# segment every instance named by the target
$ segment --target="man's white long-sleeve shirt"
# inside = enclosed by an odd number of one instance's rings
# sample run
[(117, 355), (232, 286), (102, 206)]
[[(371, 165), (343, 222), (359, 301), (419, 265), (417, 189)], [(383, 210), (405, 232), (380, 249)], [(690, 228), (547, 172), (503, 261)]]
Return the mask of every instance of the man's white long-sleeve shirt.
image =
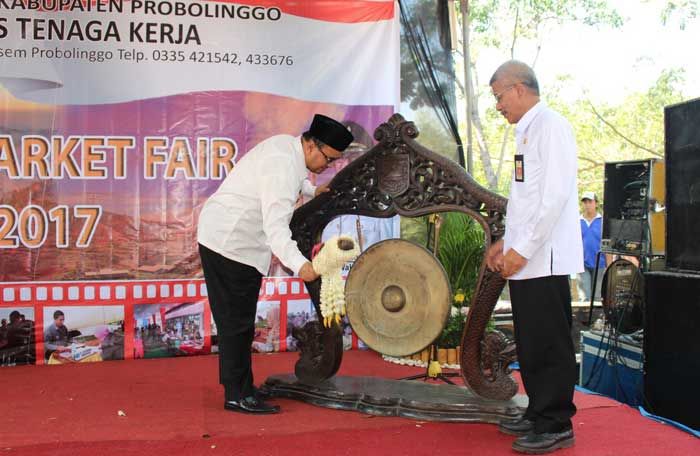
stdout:
[(300, 190), (313, 195), (314, 187), (306, 180), (307, 170), (300, 137), (278, 135), (267, 139), (255, 146), (239, 161), (218, 189), (206, 202), (200, 214), (198, 226), (198, 242), (227, 258), (254, 267), (264, 275), (268, 273), (273, 252), (285, 266), (297, 273), (307, 260), (298, 249), (296, 242), (292, 240), (289, 225)]
[(528, 111), (515, 126), (516, 145), (516, 166), (520, 161), (522, 174), (517, 176), (514, 170), (507, 208), (504, 253), (512, 248), (528, 260), (526, 266), (508, 279), (519, 280), (555, 275), (565, 275), (582, 272), (583, 256), (578, 206), (577, 175), (577, 154), (575, 140), (572, 128), (566, 119), (546, 106), (543, 102), (539, 102)]

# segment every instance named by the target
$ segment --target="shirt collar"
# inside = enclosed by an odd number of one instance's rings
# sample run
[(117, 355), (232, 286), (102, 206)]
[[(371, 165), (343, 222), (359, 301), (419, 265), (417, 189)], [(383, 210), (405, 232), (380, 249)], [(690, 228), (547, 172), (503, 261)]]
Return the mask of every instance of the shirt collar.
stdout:
[(299, 173), (306, 173), (306, 166), (301, 136), (294, 137), (294, 140), (292, 146), (294, 153), (295, 161), (297, 165)]
[(596, 215), (589, 223), (588, 221), (582, 213), (580, 216), (580, 220), (587, 221), (585, 222), (589, 225), (594, 221), (597, 219), (602, 218), (602, 216), (600, 213), (596, 213)]
[(543, 101), (539, 101), (523, 115), (523, 117), (516, 123), (515, 130), (516, 135), (521, 135), (526, 131), (530, 124), (537, 115), (540, 112), (546, 107), (546, 103)]

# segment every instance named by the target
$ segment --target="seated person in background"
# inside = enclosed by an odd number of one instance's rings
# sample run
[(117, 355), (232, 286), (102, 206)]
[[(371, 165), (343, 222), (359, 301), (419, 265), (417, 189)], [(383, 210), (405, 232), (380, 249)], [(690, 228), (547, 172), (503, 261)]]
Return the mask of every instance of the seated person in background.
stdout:
[(7, 320), (3, 318), (0, 327), (0, 348), (1, 348), (6, 345), (7, 345), (7, 335), (8, 329)]
[(21, 318), (21, 314), (16, 310), (14, 310), (10, 313), (9, 318), (10, 319), (9, 324), (8, 331), (13, 328), (16, 328), (20, 327), (22, 323)]
[(9, 324), (3, 327), (3, 331), (0, 331), (0, 347), (4, 339), (5, 346), (12, 347), (26, 346), (30, 344), (33, 336), (34, 324), (33, 320), (26, 320), (16, 309), (9, 314)]
[(267, 325), (270, 329), (267, 335), (266, 340), (266, 344), (274, 351), (279, 351), (280, 333), (280, 307), (276, 306), (272, 306), (267, 310), (266, 317)]
[(46, 358), (48, 359), (54, 351), (59, 352), (70, 351), (69, 345), (68, 330), (65, 324), (65, 314), (60, 310), (56, 310), (53, 315), (54, 321), (46, 330), (44, 336)]
[(171, 329), (166, 332), (164, 332), (161, 338), (162, 342), (167, 343), (168, 343), (176, 338), (175, 335), (174, 331)]

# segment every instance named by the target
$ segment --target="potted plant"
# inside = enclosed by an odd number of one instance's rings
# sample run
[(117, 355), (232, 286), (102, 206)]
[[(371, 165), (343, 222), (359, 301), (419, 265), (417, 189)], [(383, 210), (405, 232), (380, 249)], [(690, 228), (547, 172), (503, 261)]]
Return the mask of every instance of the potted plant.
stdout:
[(435, 342), (438, 348), (438, 360), (443, 364), (459, 364), (459, 351), (461, 343), (461, 339), (464, 328), (466, 317), (460, 305), (460, 299), (463, 304), (463, 293), (457, 293), (455, 296), (455, 303), (451, 309), (451, 313), (444, 328)]
[(459, 351), (466, 318), (467, 309), (476, 286), (479, 270), (484, 252), (484, 233), (482, 227), (467, 214), (454, 212), (443, 214), (441, 223), (438, 250), (438, 258), (445, 269), (451, 288), (454, 292), (451, 314), (441, 334), (436, 341), (438, 348), (446, 349), (447, 364), (459, 364)]
[[(476, 286), (479, 270), (484, 252), (484, 233), (482, 227), (468, 215), (460, 212), (440, 213), (440, 225), (437, 257), (446, 271), (451, 288), (454, 293), (451, 314), (442, 332), (435, 342), (438, 348), (438, 358), (441, 358), (440, 349), (453, 349), (447, 355), (447, 364), (458, 364), (459, 358), (458, 349), (460, 345), (466, 317), (466, 311)], [(402, 237), (425, 246), (434, 251), (434, 242), (428, 234), (432, 229), (431, 222), (436, 223), (430, 216), (402, 220)], [(416, 354), (412, 358), (425, 360), (428, 356), (427, 348), (422, 354)]]

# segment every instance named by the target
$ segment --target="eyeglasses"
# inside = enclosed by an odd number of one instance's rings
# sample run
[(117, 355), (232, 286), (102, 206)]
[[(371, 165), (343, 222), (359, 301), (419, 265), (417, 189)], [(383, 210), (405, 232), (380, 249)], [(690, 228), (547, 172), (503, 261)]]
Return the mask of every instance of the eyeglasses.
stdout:
[(501, 92), (493, 94), (497, 104), (501, 102), (501, 99), (504, 94), (513, 88), (517, 85), (517, 83), (509, 86), (502, 90)]
[(342, 157), (338, 156), (340, 157), (331, 157), (324, 153), (322, 149), (319, 145), (315, 143), (315, 145), (318, 150), (323, 156), (325, 159), (327, 164), (329, 164), (338, 159)]

